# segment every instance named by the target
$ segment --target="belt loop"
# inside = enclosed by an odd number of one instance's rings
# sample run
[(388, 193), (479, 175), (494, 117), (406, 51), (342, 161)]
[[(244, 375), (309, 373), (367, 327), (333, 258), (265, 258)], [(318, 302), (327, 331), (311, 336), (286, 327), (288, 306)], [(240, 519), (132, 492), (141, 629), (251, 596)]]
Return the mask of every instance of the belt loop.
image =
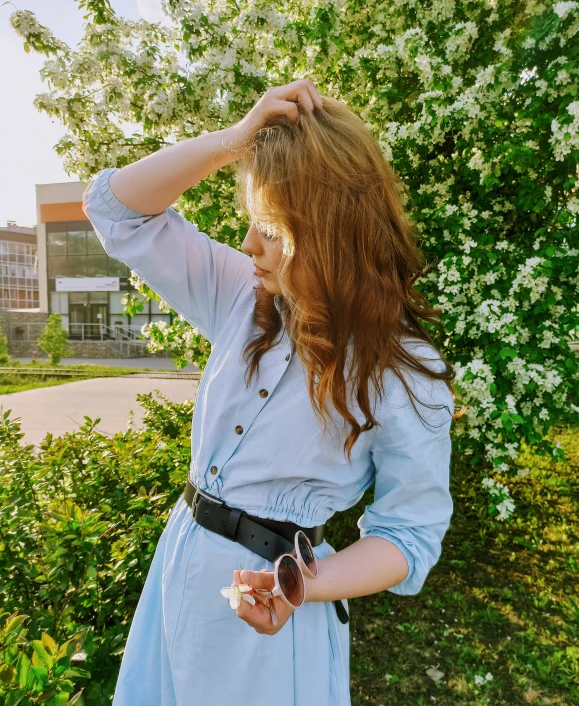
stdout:
[(228, 538), (235, 541), (235, 537), (240, 518), (244, 512), (237, 508), (235, 508), (230, 510), (227, 520), (224, 532), (224, 535)]

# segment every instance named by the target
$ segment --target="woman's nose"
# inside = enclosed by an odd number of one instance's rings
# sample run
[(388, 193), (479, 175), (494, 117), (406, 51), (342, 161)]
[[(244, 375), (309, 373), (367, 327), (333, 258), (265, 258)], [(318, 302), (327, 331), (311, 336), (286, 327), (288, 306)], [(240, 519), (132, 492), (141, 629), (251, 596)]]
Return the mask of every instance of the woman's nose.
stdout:
[(250, 230), (246, 235), (241, 245), (241, 249), (245, 254), (250, 255), (259, 255), (261, 252), (260, 247), (259, 240)]

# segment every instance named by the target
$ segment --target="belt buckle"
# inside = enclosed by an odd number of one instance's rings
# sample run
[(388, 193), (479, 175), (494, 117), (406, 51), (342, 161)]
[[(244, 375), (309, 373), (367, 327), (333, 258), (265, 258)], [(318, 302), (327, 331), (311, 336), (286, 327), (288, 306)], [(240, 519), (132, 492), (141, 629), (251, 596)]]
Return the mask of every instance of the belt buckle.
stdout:
[(197, 488), (193, 498), (192, 505), (192, 512), (194, 519), (196, 514), (196, 508), (200, 496), (207, 501), (212, 503), (220, 507), (224, 505), (224, 501), (214, 497), (201, 490), (200, 488)]

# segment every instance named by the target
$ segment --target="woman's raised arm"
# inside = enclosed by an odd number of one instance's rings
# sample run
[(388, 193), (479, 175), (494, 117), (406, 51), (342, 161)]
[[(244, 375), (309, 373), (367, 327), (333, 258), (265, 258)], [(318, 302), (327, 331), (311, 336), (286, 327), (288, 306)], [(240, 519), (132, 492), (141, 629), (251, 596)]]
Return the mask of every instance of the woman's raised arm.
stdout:
[(303, 103), (306, 108), (312, 110), (314, 106), (321, 108), (323, 104), (322, 99), (311, 80), (304, 79), (282, 86), (268, 89), (244, 119), (231, 127), (198, 136), (172, 145), (141, 159), (114, 172), (110, 179), (110, 189), (118, 200), (130, 209), (145, 215), (154, 215), (162, 212), (178, 199), (180, 195), (200, 181), (242, 155), (245, 144), (259, 128), (275, 115), (284, 114), (293, 120), (298, 118), (297, 102)]
[(241, 141), (241, 128), (239, 124), (225, 129), (203, 134), (197, 137), (182, 141), (160, 150), (114, 172), (111, 176), (109, 185), (116, 198), (130, 209), (145, 215), (152, 215), (160, 213), (170, 206), (188, 189), (217, 170), (238, 158), (240, 154), (238, 147)]

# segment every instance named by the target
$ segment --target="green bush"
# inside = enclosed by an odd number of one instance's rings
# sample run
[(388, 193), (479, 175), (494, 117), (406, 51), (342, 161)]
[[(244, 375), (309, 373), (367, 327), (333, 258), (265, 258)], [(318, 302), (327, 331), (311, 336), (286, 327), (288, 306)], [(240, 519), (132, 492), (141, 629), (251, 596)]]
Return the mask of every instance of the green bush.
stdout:
[(57, 366), (64, 355), (73, 355), (75, 350), (68, 346), (69, 336), (68, 332), (62, 325), (62, 314), (52, 314), (48, 316), (46, 325), (41, 334), (38, 340), (38, 347), (48, 354), (50, 364)]
[(6, 618), (4, 626), (0, 631), (0, 697), (4, 706), (27, 706), (31, 704), (42, 703), (48, 706), (58, 706), (65, 704), (84, 706), (84, 701), (81, 690), (74, 694), (74, 679), (90, 677), (90, 672), (76, 666), (75, 662), (83, 662), (87, 653), (80, 652), (86, 635), (86, 631), (76, 634), (59, 646), (47, 633), (43, 633), (40, 640), (28, 640), (24, 622), (28, 617), (14, 613)]
[[(87, 706), (109, 704), (131, 621), (159, 538), (172, 508), (182, 491), (190, 463), (190, 436), (193, 401), (177, 404), (154, 400), (151, 393), (137, 396), (144, 409), (144, 429), (120, 432), (110, 439), (94, 430), (100, 419), (89, 419), (75, 432), (57, 438), (48, 433), (38, 449), (21, 443), (20, 421), (11, 419), (10, 410), (0, 411), (0, 603), (5, 611), (29, 616), (28, 633), (36, 638), (30, 645), (51, 643), (51, 660), (57, 647), (86, 631), (83, 647), (90, 676), (77, 670), (64, 679), (80, 690)], [(11, 687), (15, 657), (13, 653), (0, 674), (7, 677), (2, 688), (8, 688), (11, 695), (1, 702), (8, 706), (32, 703), (30, 694), (18, 701)], [(64, 688), (63, 676), (46, 672), (46, 684), (61, 680), (57, 704), (72, 703), (72, 691)], [(17, 648), (31, 659), (26, 645)], [(0, 643), (0, 655), (9, 647)]]
[(2, 325), (0, 323), (0, 365), (6, 366), (11, 364), (11, 358), (9, 354), (8, 345), (8, 339), (3, 333)]

